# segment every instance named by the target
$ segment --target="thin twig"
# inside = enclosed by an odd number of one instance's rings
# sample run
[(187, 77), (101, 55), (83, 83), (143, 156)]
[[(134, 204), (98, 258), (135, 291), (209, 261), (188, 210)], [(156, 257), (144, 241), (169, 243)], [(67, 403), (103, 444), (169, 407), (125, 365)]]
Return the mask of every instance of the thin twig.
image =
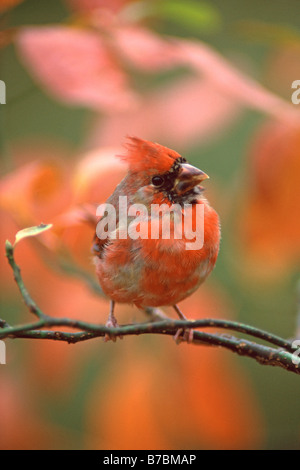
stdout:
[[(68, 318), (56, 318), (45, 315), (32, 299), (23, 281), (20, 269), (14, 260), (14, 248), (10, 242), (6, 242), (6, 255), (13, 272), (15, 280), (26, 305), (30, 311), (37, 317), (37, 321), (23, 325), (10, 326), (5, 320), (0, 320), (0, 339), (10, 338), (45, 339), (64, 341), (70, 343), (75, 343), (109, 335), (110, 337), (149, 334), (159, 334), (173, 336), (179, 330), (194, 329), (192, 344), (219, 346), (243, 356), (253, 358), (261, 364), (281, 367), (300, 375), (300, 364), (295, 364), (293, 353), (294, 349), (291, 341), (286, 340), (263, 330), (237, 322), (219, 319), (181, 320), (169, 319), (161, 310), (148, 307), (146, 311), (151, 321), (143, 323), (124, 325), (117, 328), (109, 328), (104, 325), (95, 324)], [(225, 334), (209, 333), (195, 330), (199, 328), (214, 328), (230, 330), (249, 335), (272, 344), (275, 348)], [(52, 331), (56, 327), (68, 327), (72, 331)]]
[(19, 267), (15, 262), (14, 257), (14, 248), (10, 242), (6, 240), (6, 255), (9, 263), (13, 271), (14, 277), (24, 301), (30, 312), (37, 316), (37, 317), (46, 319), (48, 318), (39, 308), (31, 297), (25, 286), (21, 275), (21, 271)]

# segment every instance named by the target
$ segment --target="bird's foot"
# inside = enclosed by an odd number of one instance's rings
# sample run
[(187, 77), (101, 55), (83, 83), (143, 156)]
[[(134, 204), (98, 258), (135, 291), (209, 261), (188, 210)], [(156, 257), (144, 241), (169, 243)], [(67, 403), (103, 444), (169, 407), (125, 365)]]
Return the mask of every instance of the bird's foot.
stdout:
[[(109, 315), (108, 319), (105, 325), (106, 327), (111, 329), (118, 328), (119, 328), (119, 325), (113, 313), (114, 309), (114, 302), (112, 301)], [(121, 335), (117, 335), (106, 333), (104, 337), (104, 342), (107, 342), (111, 340), (114, 342), (116, 342), (117, 338), (123, 339), (123, 336)]]
[(182, 342), (186, 342), (189, 344), (193, 342), (193, 338), (194, 330), (192, 329), (187, 329), (179, 328), (173, 338), (176, 343), (176, 344), (180, 344)]
[[(193, 342), (193, 336), (194, 330), (189, 328), (179, 328), (173, 338), (175, 339), (176, 344), (180, 344), (180, 343), (185, 341), (189, 344)], [(181, 311), (177, 305), (176, 304), (173, 306), (180, 319), (183, 320), (187, 321), (188, 320), (186, 316)]]
[[(122, 339), (123, 339), (123, 336), (121, 335), (117, 335), (106, 333), (104, 337), (104, 342), (107, 342), (111, 340), (111, 341), (116, 342), (117, 338)], [(113, 319), (108, 319), (108, 320), (105, 325), (108, 328), (119, 328), (119, 324), (117, 322), (115, 318)]]

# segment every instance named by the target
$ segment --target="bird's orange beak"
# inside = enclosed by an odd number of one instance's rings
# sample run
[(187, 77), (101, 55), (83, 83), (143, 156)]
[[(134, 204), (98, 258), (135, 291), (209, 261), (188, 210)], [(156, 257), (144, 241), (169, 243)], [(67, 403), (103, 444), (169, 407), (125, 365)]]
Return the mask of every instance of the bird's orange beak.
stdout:
[(199, 184), (204, 180), (209, 178), (209, 176), (201, 170), (187, 163), (183, 163), (185, 164), (181, 164), (181, 168), (177, 179), (175, 183), (175, 189), (178, 195), (185, 193), (190, 190)]

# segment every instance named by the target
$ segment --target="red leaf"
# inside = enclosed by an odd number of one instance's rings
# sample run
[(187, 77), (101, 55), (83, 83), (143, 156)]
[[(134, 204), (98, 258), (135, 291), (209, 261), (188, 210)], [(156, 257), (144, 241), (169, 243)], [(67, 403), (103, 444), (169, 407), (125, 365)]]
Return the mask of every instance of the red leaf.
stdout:
[(57, 98), (63, 102), (88, 106), (94, 109), (118, 110), (123, 109), (133, 104), (134, 96), (128, 87), (126, 74), (121, 70), (98, 33), (91, 31), (62, 26), (52, 26), (50, 27), (35, 27), (22, 29), (18, 35), (16, 44), (22, 60), (32, 73), (42, 84), (48, 90)]

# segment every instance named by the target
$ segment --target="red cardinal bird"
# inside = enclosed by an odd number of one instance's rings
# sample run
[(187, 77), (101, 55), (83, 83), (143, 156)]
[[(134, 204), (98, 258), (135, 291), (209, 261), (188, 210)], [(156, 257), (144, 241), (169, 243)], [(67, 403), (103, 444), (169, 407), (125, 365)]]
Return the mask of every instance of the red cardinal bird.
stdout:
[[(180, 318), (186, 319), (176, 304), (192, 294), (206, 278), (214, 267), (219, 252), (220, 231), (218, 214), (210, 206), (203, 194), (204, 189), (198, 184), (209, 177), (205, 173), (190, 164), (175, 151), (161, 145), (137, 138), (132, 136), (126, 146), (128, 153), (122, 157), (128, 164), (129, 168), (126, 176), (106, 202), (116, 208), (116, 223), (114, 232), (106, 231), (106, 238), (102, 239), (102, 234), (97, 229), (92, 250), (95, 256), (96, 271), (103, 291), (112, 300), (107, 326), (112, 327), (118, 326), (114, 313), (115, 302), (135, 304), (139, 308), (144, 309), (148, 307), (173, 306)], [(175, 234), (174, 224), (176, 219), (172, 213), (168, 215), (171, 227), (169, 236), (163, 238), (161, 225), (157, 236), (152, 238), (151, 225), (161, 224), (167, 212), (159, 213), (158, 206), (164, 204), (163, 208), (171, 208), (175, 203), (182, 214), (182, 227), (189, 226), (194, 232), (193, 239), (184, 233), (179, 239)], [(138, 209), (144, 208), (144, 216), (135, 221), (131, 212), (127, 217), (127, 223), (139, 228), (140, 237), (124, 236), (124, 222), (120, 222), (119, 196), (127, 197), (127, 208), (135, 204), (139, 204)], [(204, 225), (197, 227), (197, 206), (204, 216)], [(202, 229), (204, 237), (202, 244), (193, 246)], [(189, 242), (190, 248), (186, 249)]]

